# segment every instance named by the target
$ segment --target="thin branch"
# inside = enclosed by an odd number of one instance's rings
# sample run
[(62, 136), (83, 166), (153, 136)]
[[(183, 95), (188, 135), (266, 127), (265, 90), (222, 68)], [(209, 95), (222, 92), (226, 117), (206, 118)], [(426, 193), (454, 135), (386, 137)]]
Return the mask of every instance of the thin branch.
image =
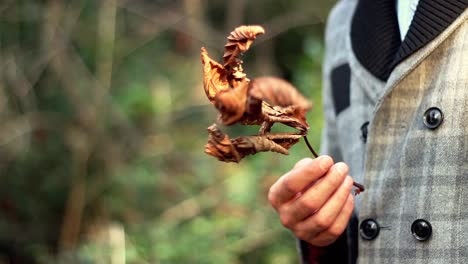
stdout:
[(102, 88), (96, 91), (99, 97), (98, 101), (102, 101), (102, 97), (107, 95), (111, 85), (112, 72), (113, 68), (113, 59), (115, 39), (116, 17), (116, 11), (117, 9), (116, 0), (105, 0), (100, 2), (98, 20), (97, 48), (96, 59), (97, 77)]
[[(208, 24), (203, 22), (189, 14), (179, 10), (174, 6), (168, 7), (159, 12), (151, 12), (136, 5), (129, 1), (122, 1), (118, 3), (120, 7), (146, 19), (146, 24), (142, 25), (141, 27), (152, 29), (151, 36), (143, 40), (123, 54), (119, 55), (117, 59), (121, 60), (130, 55), (139, 48), (156, 38), (159, 34), (170, 29), (183, 33), (202, 43), (205, 46), (212, 48), (217, 47), (216, 43), (225, 42), (225, 33), (216, 30)], [(190, 28), (186, 26), (190, 24)]]
[(314, 156), (316, 159), (319, 156), (313, 148), (309, 142), (306, 135), (305, 137), (304, 135), (304, 140), (308, 148)]

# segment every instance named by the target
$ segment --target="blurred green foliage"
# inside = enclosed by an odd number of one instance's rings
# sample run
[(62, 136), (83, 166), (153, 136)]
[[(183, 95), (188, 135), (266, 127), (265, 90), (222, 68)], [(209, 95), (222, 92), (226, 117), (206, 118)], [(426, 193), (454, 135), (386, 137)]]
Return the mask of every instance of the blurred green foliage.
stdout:
[[(318, 149), (322, 124), (321, 95), (321, 68), (323, 49), (323, 24), (332, 1), (230, 1), (200, 0), (168, 1), (117, 1), (42, 1), (12, 0), (0, 2), (0, 116), (2, 123), (0, 130), (0, 263), (297, 263), (294, 237), (282, 226), (266, 199), (269, 186), (299, 159), (311, 155), (303, 142), (292, 148), (289, 157), (270, 152), (248, 157), (238, 164), (223, 163), (202, 153), (207, 137), (206, 128), (216, 120), (216, 112), (203, 94), (199, 47), (205, 46), (214, 58), (221, 58), (226, 35), (237, 25), (252, 23), (263, 25), (267, 31), (244, 57), (244, 69), (251, 78), (262, 75), (272, 75), (288, 79), (315, 104), (308, 116), (311, 143)], [(235, 126), (221, 128), (232, 136), (256, 133), (257, 128)]]

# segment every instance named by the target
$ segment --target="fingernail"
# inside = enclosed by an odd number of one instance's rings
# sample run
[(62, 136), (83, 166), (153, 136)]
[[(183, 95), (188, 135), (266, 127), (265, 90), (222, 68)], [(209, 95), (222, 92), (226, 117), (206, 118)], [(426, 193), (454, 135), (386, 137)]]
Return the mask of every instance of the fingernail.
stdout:
[(348, 184), (352, 186), (353, 182), (353, 180), (351, 176), (347, 176), (345, 179), (347, 185)]
[(319, 161), (319, 165), (322, 170), (327, 170), (330, 166), (330, 158), (326, 156), (321, 156)]
[(347, 167), (344, 163), (340, 162), (336, 164), (335, 165), (335, 169), (341, 174), (342, 174), (346, 173), (347, 169)]
[(312, 162), (312, 159), (310, 158), (305, 158), (297, 162), (294, 166), (294, 168), (299, 168), (303, 167)]

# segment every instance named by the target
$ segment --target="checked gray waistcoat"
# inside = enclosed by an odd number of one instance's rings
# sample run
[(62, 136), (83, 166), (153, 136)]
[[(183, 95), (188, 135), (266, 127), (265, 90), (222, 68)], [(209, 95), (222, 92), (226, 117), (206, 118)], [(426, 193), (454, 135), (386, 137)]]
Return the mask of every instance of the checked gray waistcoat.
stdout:
[[(370, 241), (358, 237), (358, 263), (412, 263), (468, 263), (468, 21), (467, 9), (437, 37), (397, 65), (386, 82), (375, 77), (361, 65), (353, 52), (349, 35), (351, 19), (357, 0), (343, 0), (336, 5), (329, 17), (326, 34), (326, 50), (324, 70), (324, 101), (326, 125), (323, 134), (321, 152), (332, 156), (336, 161), (343, 160), (350, 166), (350, 174), (355, 180), (366, 186), (366, 191), (356, 197), (356, 212), (360, 224), (364, 219), (374, 219), (380, 227), (379, 235)], [(332, 87), (331, 74), (344, 64), (349, 72), (349, 105), (337, 113), (334, 97), (340, 96)], [(411, 226), (416, 219), (424, 219), (432, 225), (432, 235), (427, 241), (419, 241), (412, 235)], [(443, 112), (443, 120), (440, 126), (434, 129), (428, 128), (423, 121), (424, 114), (430, 107), (436, 107)], [(363, 140), (363, 125), (369, 121), (367, 141)]]

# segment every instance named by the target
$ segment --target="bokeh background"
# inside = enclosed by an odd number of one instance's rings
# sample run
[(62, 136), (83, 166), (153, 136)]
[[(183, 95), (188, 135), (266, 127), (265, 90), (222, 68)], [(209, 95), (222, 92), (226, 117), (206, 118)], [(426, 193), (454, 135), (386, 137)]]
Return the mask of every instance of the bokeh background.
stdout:
[[(199, 56), (200, 48), (205, 46), (213, 58), (221, 58), (226, 37), (233, 28), (242, 24), (261, 24), (267, 31), (244, 57), (244, 69), (250, 78), (263, 75), (271, 75), (287, 79), (313, 101), (314, 107), (307, 117), (311, 127), (309, 138), (318, 149), (322, 122), (321, 95), (321, 72), (324, 23), (334, 0), (258, 0), (254, 1), (186, 0), (146, 0), (56, 1), (1, 0), (0, 8), (0, 263), (294, 263), (298, 262), (294, 237), (282, 226), (266, 199), (269, 186), (299, 159), (311, 155), (302, 141), (293, 147), (289, 156), (272, 153), (262, 153), (248, 157), (237, 164), (223, 163), (203, 153), (207, 135), (206, 128), (216, 120), (216, 112), (205, 96), (202, 85), (202, 69)], [(258, 127), (221, 127), (231, 136), (255, 134)]]

